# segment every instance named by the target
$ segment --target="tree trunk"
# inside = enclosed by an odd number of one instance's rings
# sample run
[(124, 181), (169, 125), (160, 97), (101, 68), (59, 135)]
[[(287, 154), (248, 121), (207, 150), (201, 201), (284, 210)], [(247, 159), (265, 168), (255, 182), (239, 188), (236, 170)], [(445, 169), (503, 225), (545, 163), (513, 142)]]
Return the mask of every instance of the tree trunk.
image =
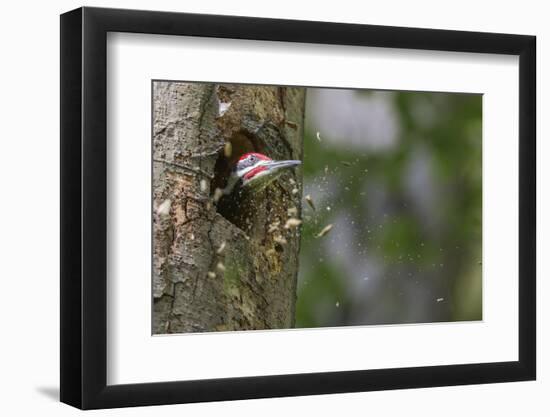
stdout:
[(230, 216), (218, 213), (214, 201), (215, 189), (223, 189), (233, 164), (241, 154), (251, 151), (261, 152), (275, 159), (302, 159), (302, 148), (305, 90), (301, 88), (168, 82), (153, 82), (153, 334), (203, 331), (289, 328), (294, 326), (296, 291), (300, 237), (298, 228), (283, 228), (289, 216), (300, 217), (302, 182), (300, 169), (287, 172), (240, 209), (249, 216), (246, 224)]

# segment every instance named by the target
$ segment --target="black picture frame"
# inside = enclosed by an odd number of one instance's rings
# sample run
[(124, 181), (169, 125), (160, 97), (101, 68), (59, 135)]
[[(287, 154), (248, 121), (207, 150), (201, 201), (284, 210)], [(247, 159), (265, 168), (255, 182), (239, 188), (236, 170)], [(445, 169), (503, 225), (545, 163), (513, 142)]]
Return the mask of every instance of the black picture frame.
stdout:
[[(536, 78), (536, 38), (532, 36), (287, 20), (84, 7), (61, 15), (61, 307), (61, 401), (82, 409), (89, 409), (335, 393), (532, 380), (536, 377), (536, 146), (535, 140)], [(106, 40), (108, 32), (122, 32), (362, 46), (518, 55), (519, 62), (519, 361), (506, 362), (315, 373), (120, 385), (107, 386), (107, 322), (106, 303), (107, 183)]]

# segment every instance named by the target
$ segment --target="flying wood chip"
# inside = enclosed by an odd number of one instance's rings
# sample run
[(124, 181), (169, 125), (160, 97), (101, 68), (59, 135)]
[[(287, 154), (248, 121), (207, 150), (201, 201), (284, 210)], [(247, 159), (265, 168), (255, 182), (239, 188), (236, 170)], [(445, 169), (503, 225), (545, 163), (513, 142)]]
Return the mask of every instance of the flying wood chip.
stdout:
[(323, 237), (329, 233), (333, 227), (333, 225), (331, 224), (329, 224), (321, 230), (317, 236), (317, 238), (319, 238)]
[(294, 218), (289, 218), (286, 223), (284, 227), (287, 229), (298, 227), (302, 222), (301, 220)]
[(316, 209), (312, 199), (310, 195), (309, 194), (305, 196), (305, 199), (309, 206), (315, 211)]
[(232, 146), (231, 142), (225, 142), (224, 149), (224, 154), (226, 158), (230, 158), (232, 154)]
[(218, 253), (216, 254), (220, 254), (224, 251), (226, 244), (225, 240), (224, 243), (223, 241), (219, 247), (216, 252)]

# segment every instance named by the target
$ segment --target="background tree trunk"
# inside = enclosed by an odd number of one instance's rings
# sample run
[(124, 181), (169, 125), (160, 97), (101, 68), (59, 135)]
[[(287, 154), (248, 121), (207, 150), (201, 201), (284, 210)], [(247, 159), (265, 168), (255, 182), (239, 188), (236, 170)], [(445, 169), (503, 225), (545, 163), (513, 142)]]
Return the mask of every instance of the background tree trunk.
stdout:
[(223, 188), (232, 165), (239, 156), (248, 151), (262, 152), (275, 159), (302, 159), (302, 150), (305, 89), (299, 88), (167, 82), (153, 82), (153, 293), (154, 299), (153, 332), (157, 334), (201, 331), (288, 328), (294, 325), (299, 248), (299, 229), (284, 229), (288, 216), (299, 217), (301, 209), (302, 182), (300, 169), (287, 172), (264, 190), (243, 209), (249, 214), (250, 225), (246, 226), (218, 213), (212, 199), (216, 188)]

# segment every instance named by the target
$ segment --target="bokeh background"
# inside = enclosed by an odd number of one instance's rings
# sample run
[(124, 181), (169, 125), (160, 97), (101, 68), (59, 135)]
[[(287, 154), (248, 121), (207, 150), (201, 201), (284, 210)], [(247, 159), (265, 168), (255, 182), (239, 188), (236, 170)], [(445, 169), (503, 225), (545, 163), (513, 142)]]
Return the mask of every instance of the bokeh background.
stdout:
[[(308, 89), (304, 146), (304, 196), (310, 195), (315, 210), (304, 199), (296, 327), (308, 327), (477, 320), (482, 318), (482, 95), (468, 94), (322, 89)], [(316, 236), (326, 225), (333, 225), (331, 231), (323, 237)]]

